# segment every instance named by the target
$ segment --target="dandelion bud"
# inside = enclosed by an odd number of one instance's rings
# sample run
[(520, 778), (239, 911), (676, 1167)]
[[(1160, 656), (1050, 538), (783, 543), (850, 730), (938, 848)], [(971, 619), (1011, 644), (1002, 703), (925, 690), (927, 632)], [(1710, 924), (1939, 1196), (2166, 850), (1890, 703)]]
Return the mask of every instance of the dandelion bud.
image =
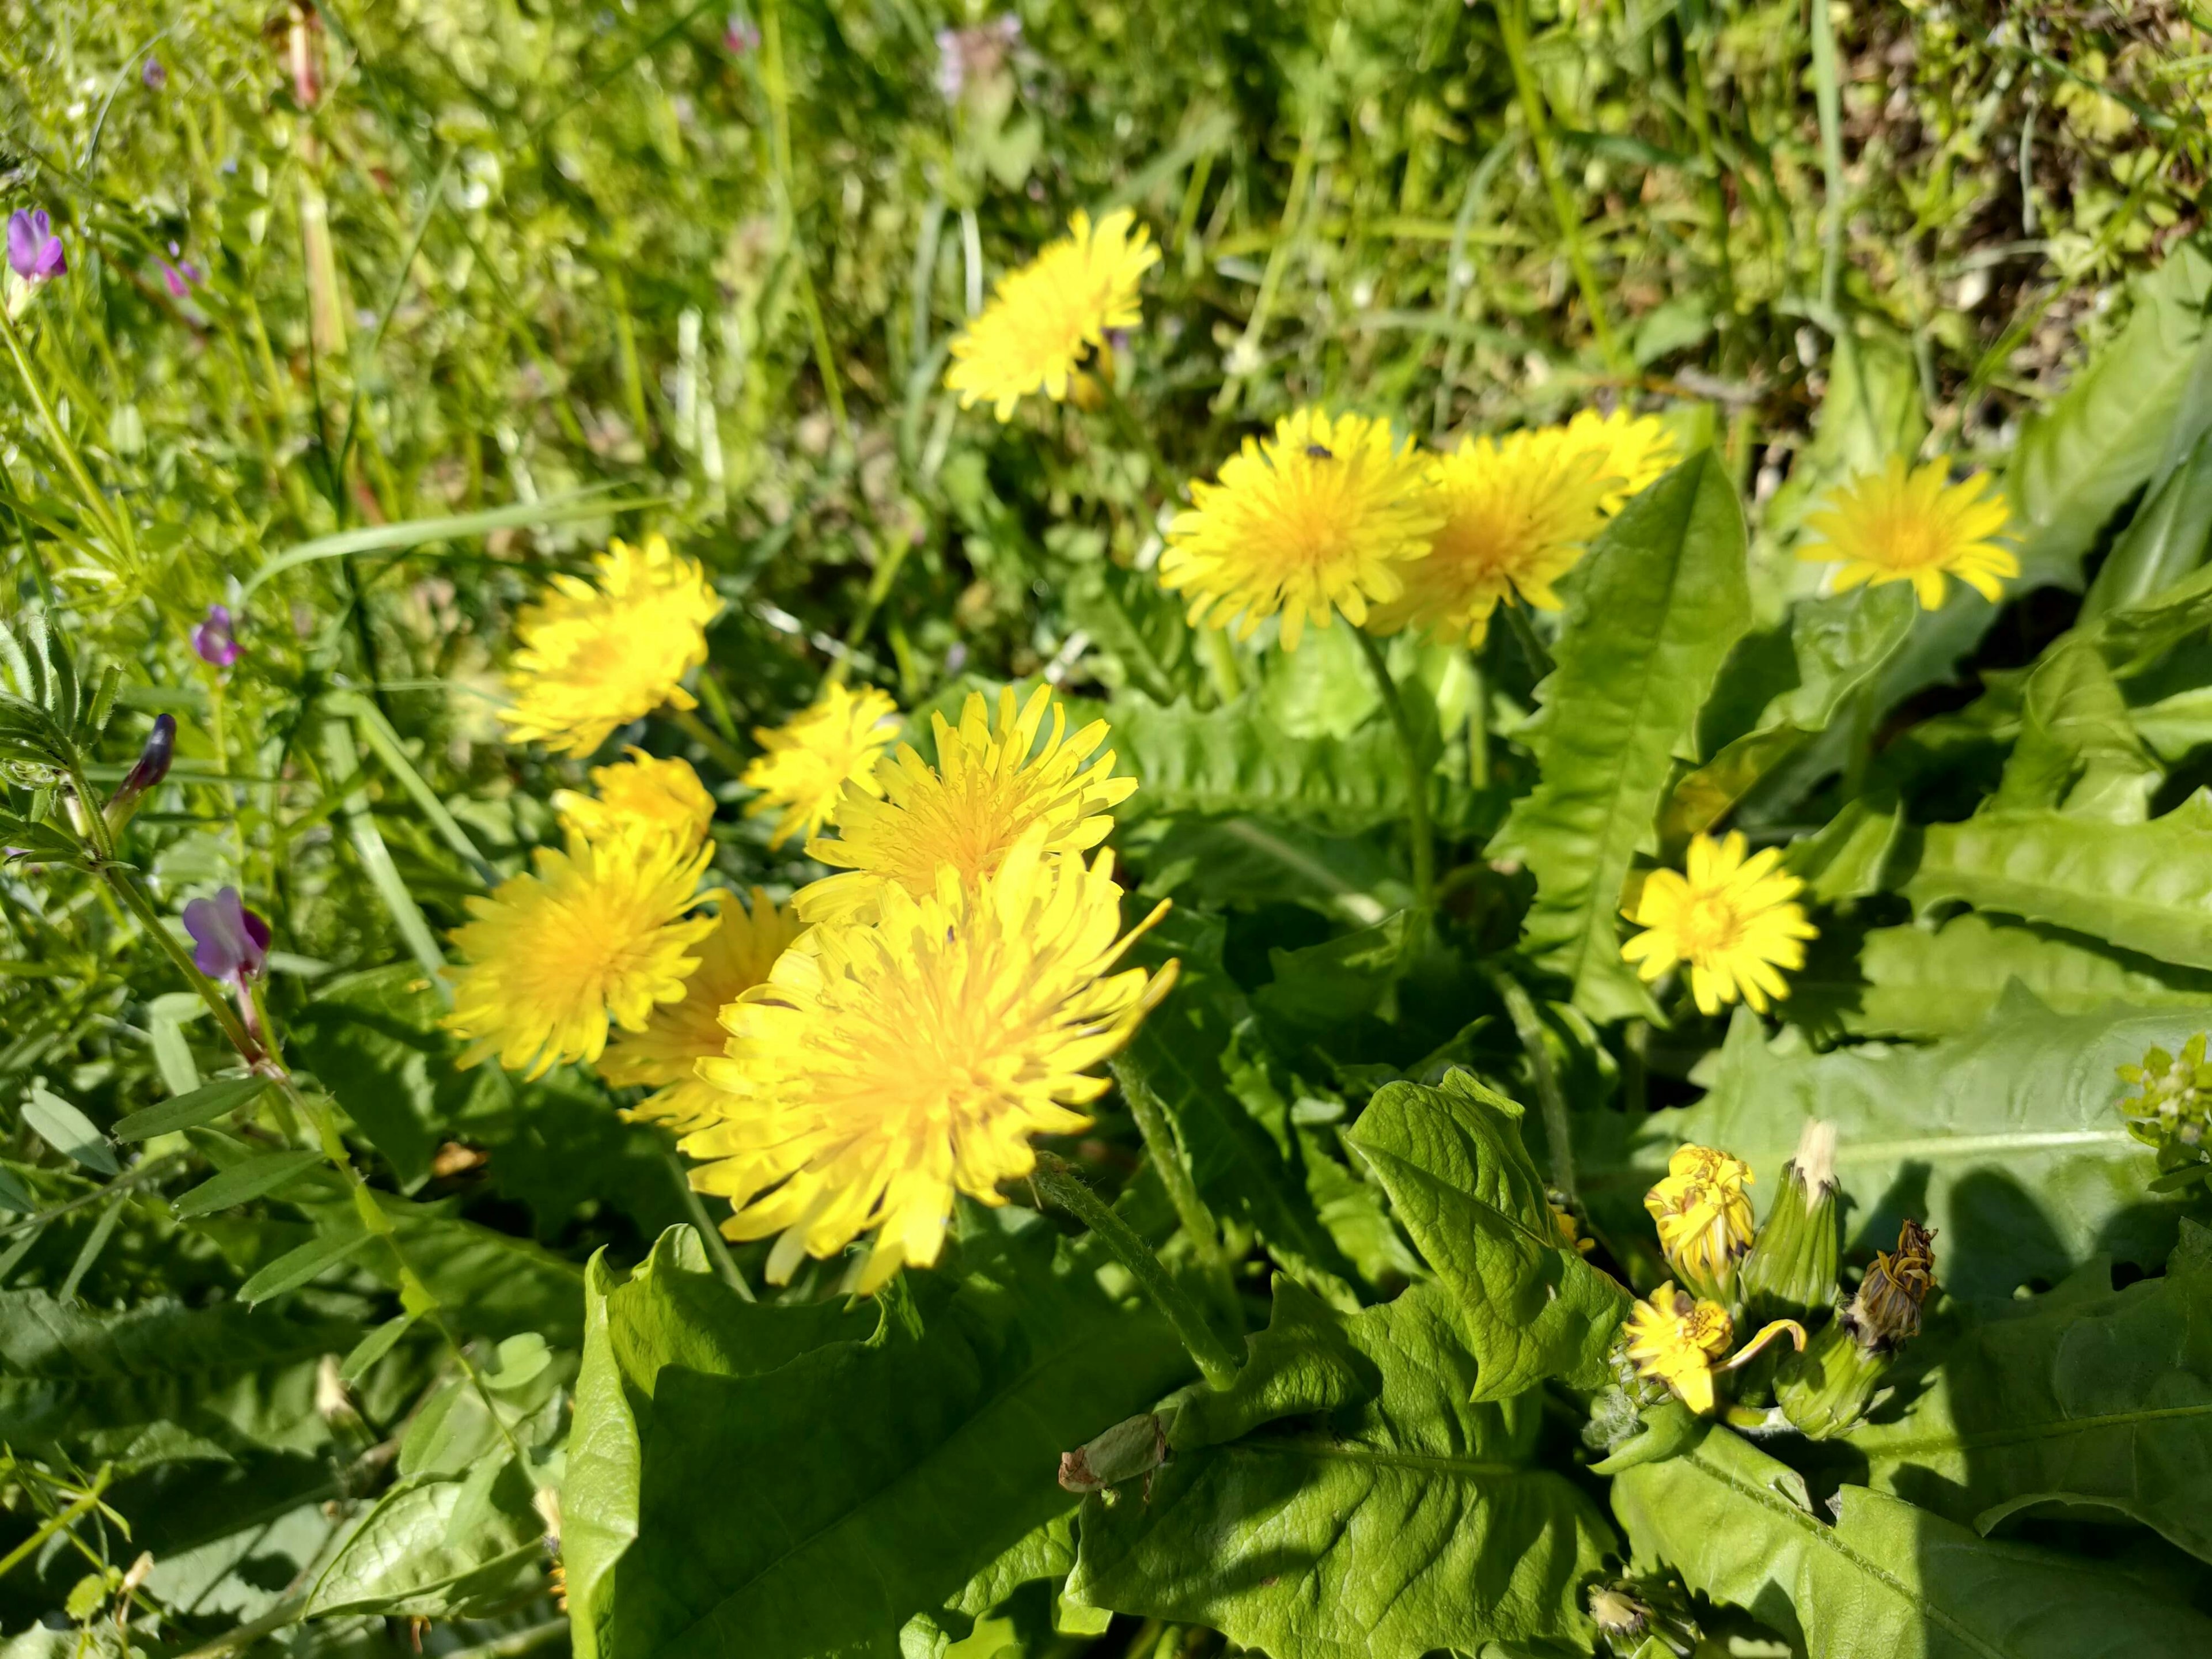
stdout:
[(1147, 1413), (1117, 1424), (1078, 1449), (1061, 1455), (1058, 1482), (1066, 1491), (1083, 1494), (1103, 1492), (1140, 1474), (1146, 1477), (1148, 1495), (1152, 1474), (1168, 1458), (1168, 1444), (1164, 1423), (1158, 1413)]
[(157, 716), (138, 759), (102, 809), (110, 831), (119, 830), (133, 814), (143, 794), (162, 781), (172, 764), (177, 726), (174, 717), (166, 713)]
[(1785, 1165), (1776, 1203), (1740, 1268), (1738, 1285), (1754, 1319), (1808, 1316), (1832, 1306), (1836, 1297), (1840, 1225), (1834, 1172), (1835, 1131), (1833, 1125), (1813, 1119), (1805, 1125), (1795, 1158)]
[(1686, 1658), (1696, 1650), (1701, 1632), (1695, 1622), (1687, 1617), (1680, 1592), (1671, 1584), (1620, 1579), (1592, 1584), (1585, 1593), (1585, 1605), (1607, 1650), (1620, 1659), (1656, 1659), (1662, 1651)]
[(1791, 1424), (1810, 1438), (1829, 1438), (1844, 1432), (1863, 1419), (1901, 1345), (1918, 1332), (1923, 1308), (1933, 1288), (1933, 1234), (1909, 1218), (1903, 1224), (1895, 1252), (1878, 1254), (1855, 1296), (1796, 1360), (1785, 1366), (1777, 1394), (1782, 1410)]
[(1710, 1148), (1684, 1145), (1671, 1158), (1668, 1174), (1645, 1196), (1645, 1208), (1654, 1219), (1663, 1253), (1677, 1276), (1697, 1297), (1725, 1304), (1734, 1301), (1736, 1265), (1753, 1240), (1753, 1210), (1745, 1188), (1753, 1179), (1750, 1166), (1727, 1154)]

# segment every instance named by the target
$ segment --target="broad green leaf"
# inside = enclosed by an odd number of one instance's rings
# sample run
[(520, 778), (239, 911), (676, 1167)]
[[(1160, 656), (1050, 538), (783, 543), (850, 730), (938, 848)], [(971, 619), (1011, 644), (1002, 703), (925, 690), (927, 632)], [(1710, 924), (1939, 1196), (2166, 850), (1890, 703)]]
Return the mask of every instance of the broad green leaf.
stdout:
[(2011, 1516), (2042, 1504), (2110, 1509), (2154, 1528), (2202, 1559), (2212, 1560), (2212, 1233), (2186, 1219), (2166, 1275), (2112, 1291), (2108, 1268), (2099, 1262), (2061, 1290), (1980, 1322), (1942, 1352), (1927, 1387), (1896, 1420), (1859, 1428), (1850, 1445), (1866, 1460), (1868, 1482), (1987, 1533)]
[(252, 1275), (237, 1292), (238, 1299), (250, 1308), (301, 1286), (357, 1253), (369, 1243), (369, 1235), (362, 1231), (317, 1238), (283, 1255)]
[(127, 1115), (114, 1125), (112, 1133), (118, 1140), (139, 1140), (206, 1124), (255, 1100), (269, 1085), (268, 1079), (255, 1076), (219, 1080), (143, 1110)]
[(179, 1217), (186, 1218), (215, 1213), (275, 1192), (323, 1162), (320, 1152), (297, 1150), (259, 1155), (225, 1170), (175, 1200), (172, 1207)]
[(1679, 1571), (1692, 1590), (1754, 1613), (1812, 1659), (2174, 1659), (2212, 1650), (2212, 1621), (2180, 1604), (2160, 1601), (2138, 1577), (2051, 1551), (1990, 1540), (1887, 1494), (1845, 1484), (1831, 1501), (1832, 1516), (1815, 1513), (1801, 1476), (1723, 1427), (1714, 1427), (1683, 1455), (1624, 1470), (1613, 1482), (1613, 1510), (1630, 1535), (1639, 1565), (1663, 1564)]
[(112, 1176), (120, 1173), (113, 1152), (95, 1125), (76, 1107), (35, 1083), (25, 1095), (22, 1109), (24, 1121), (52, 1149), (95, 1173)]
[(1544, 1182), (1521, 1141), (1522, 1107), (1455, 1069), (1438, 1088), (1395, 1082), (1378, 1091), (1346, 1137), (1388, 1190), (1394, 1210), (1450, 1296), (1476, 1370), (1473, 1400), (1502, 1401), (1552, 1376), (1589, 1390), (1608, 1381), (1606, 1353), (1628, 1300), (1622, 1287), (1562, 1244)]
[(1937, 1229), (1937, 1280), (1958, 1296), (2002, 1297), (2033, 1279), (2057, 1282), (2098, 1251), (2148, 1264), (2165, 1258), (2179, 1212), (2172, 1201), (2145, 1200), (2144, 1187), (2154, 1172), (2152, 1153), (2129, 1136), (2114, 1105), (2124, 1090), (2115, 1072), (2155, 1044), (2173, 1052), (2205, 1024), (2204, 1010), (2056, 1015), (2015, 987), (1984, 1025), (1970, 1034), (1918, 1048), (1873, 1043), (1817, 1054), (1793, 1030), (1767, 1041), (1755, 1016), (1738, 1011), (1705, 1100), (1694, 1107), (1655, 1112), (1635, 1126), (1626, 1149), (1593, 1144), (1585, 1155), (1584, 1191), (1626, 1237), (1650, 1235), (1639, 1200), (1683, 1142), (1723, 1148), (1752, 1164), (1759, 1206), (1770, 1201), (1806, 1120), (1818, 1116), (1838, 1129), (1837, 1164), (1858, 1246), (1888, 1248), (1907, 1214)]
[(2160, 817), (2135, 824), (2075, 818), (2054, 811), (1985, 811), (1961, 823), (1930, 825), (1926, 830), (1920, 860), (1904, 890), (1917, 909), (1956, 899), (1977, 908), (2060, 927), (2164, 962), (2212, 969), (2212, 793), (2200, 791)]
[[(557, 1345), (574, 1347), (580, 1334), (582, 1271), (573, 1263), (526, 1240), (386, 1195), (382, 1205), (392, 1218), (398, 1243), (422, 1281), (441, 1304), (447, 1322), (468, 1334), (501, 1337), (524, 1331), (537, 1331)], [(389, 1250), (376, 1249), (361, 1258), (362, 1264), (398, 1288)]]
[(1732, 647), (1750, 626), (1743, 522), (1733, 489), (1717, 456), (1703, 451), (1635, 499), (1600, 537), (1581, 567), (1552, 673), (1537, 690), (1543, 709), (1523, 733), (1539, 762), (1540, 782), (1515, 807), (1490, 846), (1491, 858), (1516, 857), (1537, 877), (1537, 897), (1526, 922), (1525, 945), (1538, 963), (1571, 981), (1575, 1003), (1595, 1019), (1657, 1016), (1651, 997), (1620, 956), (1620, 898), (1635, 855), (1656, 851), (1655, 823), (1675, 759), (1688, 755), (1698, 712)]
[(1479, 1653), (1486, 1643), (1584, 1635), (1580, 1589), (1612, 1544), (1603, 1522), (1565, 1477), (1533, 1466), (1541, 1399), (1534, 1392), (1503, 1403), (1473, 1403), (1477, 1367), (1459, 1338), (1457, 1316), (1438, 1289), (1417, 1285), (1391, 1304), (1343, 1317), (1287, 1281), (1278, 1280), (1275, 1314), (1231, 1395), (1190, 1389), (1161, 1409), (1176, 1455), (1158, 1471), (1149, 1497), (1131, 1487), (1111, 1505), (1086, 1499), (1069, 1598), (1092, 1606), (1220, 1629), (1234, 1644), (1282, 1659), (1415, 1659), (1439, 1649)]
[(2212, 536), (2212, 432), (2198, 437), (2186, 459), (2157, 486), (2115, 544), (2086, 594), (2080, 618), (2084, 623), (2148, 599), (2203, 566)]
[(773, 1659), (830, 1653), (896, 1656), (900, 1630), (915, 1615), (958, 1607), (975, 1575), (1075, 1501), (1055, 1483), (1058, 1456), (1152, 1403), (1191, 1370), (1179, 1345), (1152, 1314), (1109, 1299), (1081, 1258), (1031, 1217), (1018, 1237), (977, 1221), (937, 1271), (905, 1280), (921, 1331), (888, 1316), (872, 1337), (855, 1334), (874, 1322), (828, 1307), (744, 1305), (706, 1273), (680, 1272), (664, 1249), (641, 1281), (611, 1288), (599, 1277), (592, 1358), (580, 1380), (569, 1510), (581, 1512), (577, 1621), (594, 1627), (587, 1650), (606, 1659), (708, 1651)]
[(2154, 702), (2134, 707), (2129, 713), (2136, 734), (2160, 758), (2170, 763), (2181, 760), (2194, 748), (2212, 742), (2212, 685), (2181, 690)]
[(471, 1474), (426, 1477), (401, 1483), (386, 1492), (354, 1530), (316, 1583), (304, 1612), (309, 1619), (343, 1613), (440, 1619), (492, 1612), (541, 1575), (547, 1557), (544, 1522), (532, 1505), (532, 1486), (520, 1465), (511, 1455), (488, 1458)]
[(2094, 631), (2070, 635), (2046, 653), (2024, 682), (2021, 731), (1989, 811), (2024, 811), (2055, 808), (2071, 817), (2123, 823), (2141, 823), (2164, 772), (2138, 737), (2119, 687), (2099, 648)]

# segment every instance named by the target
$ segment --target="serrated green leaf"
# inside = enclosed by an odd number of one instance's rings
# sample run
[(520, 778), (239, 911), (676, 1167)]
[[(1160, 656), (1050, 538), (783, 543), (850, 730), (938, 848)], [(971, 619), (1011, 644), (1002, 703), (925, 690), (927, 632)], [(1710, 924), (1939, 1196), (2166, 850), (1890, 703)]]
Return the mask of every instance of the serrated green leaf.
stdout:
[(2023, 684), (2021, 732), (1989, 811), (2014, 811), (2057, 808), (2069, 816), (2124, 823), (2141, 823), (2164, 772), (2138, 738), (2121, 691), (2091, 631), (2069, 635), (2045, 653)]
[(1927, 1387), (1896, 1420), (1861, 1426), (1850, 1435), (1850, 1449), (1866, 1458), (1867, 1482), (1986, 1533), (2014, 1515), (2042, 1505), (2109, 1509), (2155, 1529), (2201, 1559), (2212, 1560), (2212, 1354), (2203, 1337), (2212, 1323), (2212, 1233), (2186, 1219), (2166, 1276), (2112, 1291), (2108, 1269), (2098, 1263), (2063, 1290), (1978, 1322), (1942, 1352)]
[(1162, 1408), (1176, 1455), (1158, 1471), (1148, 1496), (1129, 1489), (1113, 1504), (1086, 1499), (1069, 1599), (1121, 1612), (1214, 1626), (1237, 1644), (1286, 1659), (1417, 1659), (1439, 1648), (1479, 1653), (1486, 1642), (1581, 1636), (1587, 1629), (1579, 1589), (1611, 1544), (1602, 1521), (1565, 1477), (1533, 1466), (1540, 1397), (1475, 1405), (1476, 1372), (1447, 1300), (1434, 1286), (1414, 1286), (1393, 1303), (1343, 1317), (1286, 1281), (1278, 1281), (1275, 1316), (1229, 1395), (1191, 1389)]
[(1845, 1484), (1834, 1494), (1831, 1516), (1815, 1514), (1801, 1476), (1724, 1428), (1714, 1427), (1683, 1455), (1626, 1469), (1613, 1480), (1613, 1504), (1642, 1565), (1664, 1564), (1680, 1571), (1689, 1587), (1718, 1601), (1746, 1608), (1783, 1632), (1811, 1659), (2177, 1659), (2212, 1650), (2212, 1622), (2183, 1605), (2160, 1601), (2136, 1577), (2052, 1551), (1990, 1540), (1891, 1496)]
[(1609, 1380), (1605, 1355), (1629, 1299), (1622, 1287), (1562, 1244), (1542, 1177), (1521, 1142), (1519, 1105), (1455, 1069), (1435, 1089), (1408, 1082), (1388, 1085), (1376, 1094), (1346, 1137), (1387, 1189), (1395, 1212), (1450, 1296), (1476, 1370), (1473, 1400), (1503, 1401), (1553, 1376), (1575, 1388), (1595, 1389)]
[(185, 1218), (215, 1213), (272, 1193), (322, 1163), (321, 1154), (312, 1151), (296, 1150), (260, 1155), (224, 1170), (173, 1200), (174, 1213)]
[(2133, 824), (2075, 818), (2054, 811), (1985, 811), (1962, 823), (1930, 825), (1925, 832), (1921, 858), (1904, 890), (1917, 911), (1948, 901), (2063, 927), (2164, 962), (2212, 969), (2212, 794), (2201, 791), (2158, 818)]
[(135, 1141), (206, 1124), (252, 1102), (270, 1086), (268, 1079), (254, 1076), (221, 1079), (149, 1108), (127, 1115), (115, 1124), (112, 1133), (118, 1140)]
[(1575, 1003), (1595, 1019), (1658, 1016), (1649, 993), (1620, 956), (1620, 898), (1635, 855), (1656, 850), (1655, 822), (1675, 758), (1689, 752), (1698, 714), (1729, 652), (1751, 623), (1742, 516), (1719, 459), (1703, 451), (1632, 501), (1597, 540), (1581, 567), (1552, 673), (1537, 690), (1542, 710), (1524, 732), (1541, 774), (1534, 792), (1517, 802), (1490, 847), (1491, 858), (1516, 857), (1536, 875), (1537, 897), (1526, 922), (1525, 945), (1538, 963), (1572, 982)]
[(356, 1231), (350, 1236), (338, 1235), (315, 1239), (284, 1254), (252, 1275), (237, 1292), (239, 1301), (251, 1308), (301, 1286), (356, 1254), (369, 1243), (369, 1234)]
[[(343, 1613), (401, 1617), (454, 1618), (491, 1611), (540, 1574), (546, 1558), (544, 1522), (532, 1506), (532, 1488), (525, 1474), (512, 1458), (485, 1459), (482, 1473), (454, 1477), (431, 1477), (402, 1484), (387, 1492), (357, 1527), (317, 1581), (304, 1612), (310, 1619)], [(473, 1488), (486, 1482), (492, 1491), (480, 1496)]]
[(2156, 488), (2122, 533), (2089, 587), (2079, 617), (2082, 623), (2148, 599), (2203, 566), (2212, 537), (2212, 432), (2200, 436), (2185, 460)]

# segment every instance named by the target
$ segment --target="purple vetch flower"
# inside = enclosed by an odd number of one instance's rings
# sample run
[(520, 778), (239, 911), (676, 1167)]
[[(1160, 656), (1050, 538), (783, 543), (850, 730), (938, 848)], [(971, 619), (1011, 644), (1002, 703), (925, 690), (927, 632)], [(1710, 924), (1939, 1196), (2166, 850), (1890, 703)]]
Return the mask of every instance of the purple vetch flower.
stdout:
[(234, 618), (228, 607), (217, 602), (210, 605), (204, 621), (193, 628), (189, 637), (192, 649), (206, 663), (219, 669), (228, 669), (234, 665), (242, 653), (235, 637)]
[(168, 77), (166, 69), (157, 58), (149, 57), (142, 70), (142, 83), (149, 90), (159, 91), (165, 87)]
[(167, 245), (173, 264), (167, 260), (160, 261), (167, 287), (173, 298), (185, 298), (191, 289), (202, 280), (202, 272), (195, 264), (182, 259), (179, 244), (173, 240)]
[(258, 976), (264, 969), (271, 934), (267, 922), (243, 905), (235, 887), (226, 886), (212, 899), (197, 899), (185, 905), (183, 922), (195, 945), (194, 963), (211, 979), (241, 986), (246, 979)]
[(741, 14), (732, 14), (729, 18), (723, 40), (726, 49), (735, 56), (742, 57), (758, 48), (761, 38), (757, 27), (748, 18)]
[(44, 208), (15, 211), (8, 220), (8, 261), (16, 275), (27, 281), (45, 280), (64, 274), (69, 267), (61, 239), (52, 232), (50, 218)]
[(118, 830), (130, 819), (142, 795), (164, 781), (173, 757), (177, 725), (173, 716), (165, 712), (156, 717), (139, 757), (101, 811), (111, 830)]
[(960, 28), (941, 28), (934, 37), (939, 58), (935, 74), (936, 87), (947, 102), (957, 101), (969, 84), (995, 76), (1023, 35), (1021, 19), (1010, 14), (996, 19)]

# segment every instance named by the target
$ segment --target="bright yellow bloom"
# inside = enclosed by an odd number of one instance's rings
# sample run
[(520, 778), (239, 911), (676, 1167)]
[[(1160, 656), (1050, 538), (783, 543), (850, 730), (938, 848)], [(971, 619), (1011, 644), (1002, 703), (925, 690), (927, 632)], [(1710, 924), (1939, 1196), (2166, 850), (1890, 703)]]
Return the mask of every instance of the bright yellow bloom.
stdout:
[[(883, 886), (896, 883), (917, 899), (933, 890), (940, 868), (951, 867), (965, 885), (996, 871), (1024, 835), (1039, 828), (1045, 852), (1085, 851), (1103, 842), (1114, 825), (1110, 811), (1138, 787), (1135, 779), (1112, 777), (1115, 753), (1103, 748), (1109, 729), (1102, 719), (1066, 737), (1066, 710), (1047, 687), (1039, 686), (1018, 709), (1012, 687), (1001, 690), (994, 732), (984, 696), (970, 694), (957, 728), (933, 715), (938, 765), (929, 767), (909, 744), (878, 764), (867, 791), (848, 790), (836, 814), (837, 840), (817, 837), (807, 843), (808, 855), (843, 872), (801, 889), (793, 903), (805, 922), (869, 920)], [(1051, 730), (1038, 744), (1048, 711)]]
[(1164, 586), (1188, 594), (1193, 626), (1235, 627), (1238, 639), (1248, 639), (1265, 619), (1280, 613), (1283, 648), (1295, 650), (1305, 626), (1328, 627), (1336, 611), (1356, 626), (1366, 623), (1370, 605), (1388, 604), (1403, 593), (1407, 565), (1425, 556), (1444, 518), (1425, 489), (1425, 463), (1413, 445), (1398, 446), (1387, 422), (1352, 414), (1334, 417), (1308, 407), (1281, 419), (1267, 439), (1250, 439), (1221, 467), (1218, 483), (1194, 482), (1194, 507), (1175, 516), (1158, 568)]
[(623, 835), (637, 835), (653, 841), (673, 840), (690, 850), (704, 841), (715, 805), (690, 765), (681, 758), (659, 759), (633, 746), (623, 762), (591, 771), (593, 797), (564, 790), (555, 793), (552, 802), (564, 826), (601, 845), (610, 846)]
[(1090, 1070), (1118, 1049), (1172, 982), (1175, 970), (1109, 972), (1127, 945), (1109, 852), (1086, 868), (1079, 854), (1045, 854), (1035, 832), (993, 874), (969, 888), (948, 867), (925, 897), (887, 884), (878, 924), (826, 923), (779, 959), (769, 979), (726, 1009), (727, 1058), (701, 1061), (701, 1075), (726, 1091), (719, 1121), (685, 1139), (696, 1188), (727, 1197), (735, 1212), (724, 1231), (738, 1240), (780, 1235), (766, 1270), (770, 1282), (787, 1282), (803, 1254), (828, 1258), (866, 1231), (877, 1234), (856, 1286), (872, 1292), (903, 1265), (934, 1262), (958, 1192), (994, 1205), (999, 1184), (1032, 1170), (1031, 1135), (1074, 1133), (1090, 1124), (1081, 1109), (1109, 1086)]
[(1997, 538), (2008, 523), (2008, 506), (1988, 474), (1978, 472), (1955, 485), (1948, 483), (1948, 465), (1941, 459), (1909, 472), (1903, 459), (1893, 455), (1881, 471), (1864, 475), (1829, 495), (1826, 510), (1808, 517), (1807, 527), (1823, 539), (1799, 550), (1802, 560), (1841, 564), (1832, 585), (1838, 591), (1859, 585), (1911, 580), (1922, 609), (1935, 610), (1944, 599), (1947, 572), (1995, 603), (2002, 597), (2002, 580), (2020, 574), (2018, 557)]
[(717, 926), (713, 917), (682, 919), (698, 902), (697, 884), (712, 856), (713, 848), (625, 837), (604, 848), (572, 832), (565, 852), (540, 847), (533, 854), (533, 871), (510, 878), (488, 896), (467, 900), (473, 920), (452, 934), (468, 964), (455, 972), (455, 1006), (444, 1023), (471, 1042), (458, 1064), (468, 1067), (496, 1053), (501, 1066), (537, 1078), (557, 1063), (597, 1060), (605, 1044), (610, 1022), (629, 1031), (643, 1030), (656, 1005), (677, 1001), (698, 962), (691, 950)]
[(1008, 421), (1021, 397), (1041, 390), (1055, 402), (1066, 398), (1071, 380), (1088, 349), (1103, 344), (1108, 329), (1132, 327), (1139, 321), (1139, 281), (1161, 254), (1129, 210), (1109, 213), (1095, 228), (1081, 210), (1072, 216), (1069, 237), (1049, 243), (1031, 263), (1000, 281), (989, 304), (952, 343), (945, 386), (960, 393), (963, 408), (990, 401), (1000, 421)]
[(680, 1134), (711, 1122), (724, 1094), (696, 1074), (697, 1061), (723, 1054), (726, 1036), (719, 1021), (723, 1010), (745, 991), (767, 981), (777, 958), (800, 933), (800, 923), (788, 909), (780, 909), (758, 886), (751, 889), (750, 910), (733, 897), (723, 900), (717, 926), (699, 949), (699, 966), (685, 982), (682, 1000), (654, 1008), (643, 1031), (617, 1036), (598, 1064), (599, 1076), (616, 1086), (644, 1085), (658, 1090), (638, 1105), (631, 1115), (666, 1122)]
[(719, 612), (721, 603), (696, 562), (673, 554), (664, 538), (655, 534), (637, 550), (617, 539), (593, 560), (599, 586), (572, 575), (556, 576), (549, 595), (521, 612), (515, 627), (520, 646), (511, 660), (507, 683), (514, 703), (499, 712), (512, 741), (538, 741), (555, 751), (588, 756), (617, 727), (665, 705), (689, 710), (696, 702), (679, 684), (684, 673), (706, 661), (705, 629)]
[(878, 760), (896, 738), (899, 725), (896, 703), (884, 692), (869, 687), (855, 694), (836, 682), (826, 686), (817, 702), (778, 730), (756, 729), (754, 735), (765, 751), (749, 764), (741, 781), (762, 793), (745, 808), (748, 817), (779, 812), (770, 841), (773, 848), (798, 833), (814, 834), (833, 816), (848, 785), (866, 795), (881, 794), (874, 775)]
[(1755, 1178), (1748, 1164), (1713, 1149), (1685, 1144), (1671, 1157), (1668, 1174), (1648, 1193), (1644, 1204), (1656, 1224), (1662, 1250), (1675, 1273), (1703, 1293), (1725, 1293), (1732, 1283), (1735, 1263), (1750, 1247), (1753, 1235), (1753, 1210), (1744, 1188)]
[(1622, 954), (1647, 981), (1656, 981), (1680, 961), (1688, 963), (1696, 1006), (1708, 1016), (1740, 996), (1757, 1012), (1766, 1012), (1770, 999), (1786, 998), (1790, 989), (1779, 969), (1796, 969), (1804, 964), (1803, 942), (1818, 935), (1802, 907), (1792, 901), (1804, 884), (1779, 870), (1781, 853), (1771, 847), (1747, 860), (1745, 838), (1733, 830), (1720, 842), (1702, 833), (1693, 838), (1687, 854), (1686, 875), (1666, 869), (1650, 871), (1629, 921), (1646, 930), (1622, 945)]
[(1680, 458), (1674, 436), (1668, 426), (1656, 416), (1634, 416), (1618, 408), (1607, 416), (1586, 410), (1576, 415), (1563, 429), (1566, 443), (1598, 457), (1598, 471), (1610, 481), (1599, 506), (1608, 517), (1674, 467)]
[(1618, 480), (1601, 470), (1602, 454), (1589, 442), (1571, 442), (1566, 428), (1555, 428), (1471, 441), (1427, 463), (1432, 500), (1445, 516), (1426, 556), (1403, 568), (1403, 597), (1375, 610), (1367, 624), (1373, 633), (1389, 634), (1410, 624), (1443, 640), (1480, 646), (1497, 605), (1514, 599), (1547, 611), (1562, 608), (1552, 585), (1576, 563), (1604, 520), (1603, 501)]
[(1664, 1382), (1694, 1412), (1702, 1415), (1712, 1412), (1716, 1401), (1713, 1373), (1734, 1340), (1733, 1322), (1726, 1309), (1717, 1302), (1694, 1298), (1669, 1283), (1660, 1286), (1648, 1301), (1638, 1301), (1626, 1321), (1627, 1353), (1640, 1375)]

